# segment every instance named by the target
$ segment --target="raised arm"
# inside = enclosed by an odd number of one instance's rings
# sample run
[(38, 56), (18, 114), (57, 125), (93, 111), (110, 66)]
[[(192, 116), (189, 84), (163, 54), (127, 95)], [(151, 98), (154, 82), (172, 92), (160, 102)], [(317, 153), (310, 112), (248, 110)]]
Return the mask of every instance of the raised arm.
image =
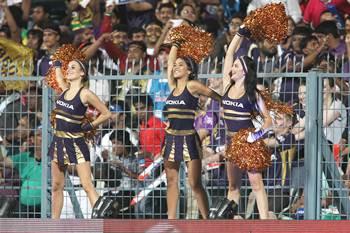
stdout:
[(249, 31), (242, 25), (239, 29), (238, 33), (233, 37), (232, 41), (231, 41), (225, 56), (224, 66), (223, 73), (223, 89), (226, 90), (231, 81), (230, 80), (230, 76), (229, 74), (234, 61), (234, 55), (235, 53), (239, 48), (244, 36), (249, 36)]
[(57, 60), (56, 62), (55, 60), (53, 66), (54, 64), (55, 70), (56, 80), (59, 86), (63, 91), (69, 88), (69, 87), (68, 83), (64, 80), (64, 75), (61, 68), (62, 65), (60, 61)]
[(177, 58), (177, 56), (178, 46), (174, 45), (172, 45), (169, 55), (168, 60), (167, 71), (167, 75), (168, 83), (170, 91), (172, 91), (176, 86), (176, 82), (173, 76), (173, 69), (175, 62)]
[(172, 27), (173, 23), (169, 20), (164, 27), (162, 31), (162, 33), (157, 42), (154, 48), (154, 53), (156, 56), (159, 52), (159, 49), (160, 47), (164, 42), (169, 31)]
[(3, 11), (9, 28), (11, 33), (11, 39), (19, 43), (21, 42), (20, 31), (20, 29), (17, 24), (7, 4), (7, 1), (2, 1), (0, 4), (0, 9), (1, 7)]
[(200, 82), (195, 80), (192, 80), (188, 82), (187, 87), (191, 94), (196, 95), (203, 95), (211, 98), (219, 102), (221, 102), (221, 96), (213, 90), (209, 88)]
[(93, 57), (97, 51), (103, 44), (105, 42), (109, 41), (111, 36), (111, 34), (109, 33), (105, 33), (99, 37), (96, 41), (85, 50), (83, 52), (85, 56), (85, 60), (87, 61), (91, 59), (91, 57)]

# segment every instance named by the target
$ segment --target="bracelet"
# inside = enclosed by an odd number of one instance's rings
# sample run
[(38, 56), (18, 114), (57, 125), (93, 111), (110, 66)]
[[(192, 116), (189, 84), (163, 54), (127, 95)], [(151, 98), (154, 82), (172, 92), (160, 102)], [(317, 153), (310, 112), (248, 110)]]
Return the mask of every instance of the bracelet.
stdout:
[(177, 41), (175, 41), (175, 43), (174, 41), (172, 45), (178, 48), (182, 47), (181, 46), (181, 43)]

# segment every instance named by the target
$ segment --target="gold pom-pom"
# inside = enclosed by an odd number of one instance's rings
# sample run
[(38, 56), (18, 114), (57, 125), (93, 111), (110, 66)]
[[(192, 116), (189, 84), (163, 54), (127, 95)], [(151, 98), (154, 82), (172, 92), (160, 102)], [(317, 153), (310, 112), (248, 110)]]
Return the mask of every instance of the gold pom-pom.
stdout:
[[(65, 44), (56, 50), (56, 52), (52, 55), (51, 59), (52, 61), (59, 60), (61, 61), (62, 65), (62, 70), (64, 74), (65, 74), (68, 68), (68, 65), (70, 61), (77, 59), (82, 61), (85, 60), (85, 55), (78, 49), (72, 45), (70, 44)], [(56, 93), (61, 93), (62, 91), (57, 82), (56, 77), (55, 70), (53, 66), (52, 65), (49, 69), (45, 79), (46, 84), (55, 90)]]
[(265, 104), (267, 110), (279, 113), (283, 113), (292, 116), (294, 113), (294, 111), (292, 106), (277, 100), (273, 100), (271, 94), (267, 91), (261, 91), (260, 94)]
[(272, 43), (278, 43), (284, 40), (287, 36), (288, 20), (283, 3), (272, 3), (264, 6), (264, 7), (257, 9), (249, 14), (244, 21), (244, 25), (249, 29), (251, 33), (253, 38), (259, 41), (266, 39)]
[(226, 154), (225, 155), (227, 159), (237, 165), (240, 169), (248, 171), (261, 171), (266, 168), (270, 166), (271, 158), (270, 152), (265, 144), (261, 138), (253, 143), (248, 143), (247, 139), (249, 132), (254, 132), (255, 129), (252, 128), (248, 129), (241, 129), (231, 138), (231, 142), (227, 146)]
[(169, 35), (171, 42), (180, 42), (181, 45), (178, 51), (178, 57), (186, 56), (192, 58), (196, 63), (200, 63), (203, 58), (207, 57), (210, 53), (213, 47), (213, 39), (210, 33), (206, 32), (198, 27), (194, 27), (187, 25), (181, 25), (176, 27), (171, 30)]

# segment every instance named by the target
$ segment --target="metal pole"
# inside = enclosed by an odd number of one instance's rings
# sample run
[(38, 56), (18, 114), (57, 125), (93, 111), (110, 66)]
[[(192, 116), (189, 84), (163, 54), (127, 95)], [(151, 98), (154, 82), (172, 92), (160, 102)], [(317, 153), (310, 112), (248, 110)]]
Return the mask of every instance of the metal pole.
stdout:
[(41, 181), (42, 179), (41, 196), (41, 218), (47, 218), (49, 214), (48, 211), (50, 211), (48, 198), (50, 197), (49, 190), (49, 180), (50, 175), (49, 168), (49, 162), (47, 157), (48, 151), (49, 138), (49, 134), (48, 130), (50, 126), (49, 125), (49, 89), (47, 86), (43, 86), (42, 99), (42, 116), (43, 114), (42, 123), (42, 143), (41, 147), (42, 159), (41, 167), (42, 165), (42, 174)]
[(306, 93), (307, 103), (305, 129), (305, 186), (304, 190), (305, 204), (305, 211), (304, 218), (309, 220), (313, 220), (318, 218), (317, 213), (319, 197), (320, 195), (318, 182), (319, 184), (318, 175), (319, 166), (318, 163), (320, 162), (318, 158), (318, 130), (319, 118), (318, 99), (319, 91), (317, 71), (312, 69), (308, 74), (306, 81), (306, 89), (308, 90)]

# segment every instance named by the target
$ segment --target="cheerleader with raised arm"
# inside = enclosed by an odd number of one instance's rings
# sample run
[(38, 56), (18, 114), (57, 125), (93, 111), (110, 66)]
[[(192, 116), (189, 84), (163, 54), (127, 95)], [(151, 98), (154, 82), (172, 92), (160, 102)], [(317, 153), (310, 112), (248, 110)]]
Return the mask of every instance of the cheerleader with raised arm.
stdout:
[[(243, 129), (254, 128), (252, 120), (252, 112), (258, 112), (261, 116), (264, 122), (261, 129), (250, 133), (246, 139), (248, 143), (252, 143), (261, 138), (268, 130), (272, 126), (272, 121), (266, 108), (263, 100), (256, 87), (257, 83), (256, 66), (251, 58), (244, 56), (234, 59), (235, 52), (239, 49), (241, 43), (244, 37), (249, 37), (250, 31), (242, 25), (238, 32), (234, 37), (230, 44), (226, 54), (223, 75), (223, 82), (224, 94), (222, 98), (222, 104), (224, 111), (224, 119), (226, 124), (228, 139), (227, 144), (229, 144), (231, 139), (239, 130)], [(229, 161), (227, 164), (227, 171), (229, 184), (228, 193), (228, 199), (239, 203), (242, 173), (247, 172), (252, 189), (256, 197), (259, 213), (261, 219), (268, 219), (268, 201), (262, 178), (262, 174), (261, 170), (251, 169), (246, 170), (233, 162)], [(248, 154), (242, 154), (239, 156), (255, 156)]]
[(171, 48), (168, 61), (168, 82), (171, 93), (167, 99), (165, 109), (167, 110), (166, 115), (169, 122), (169, 126), (166, 130), (166, 135), (164, 145), (162, 149), (162, 153), (165, 161), (165, 169), (167, 180), (167, 196), (168, 218), (175, 219), (179, 194), (178, 182), (179, 176), (179, 168), (181, 161), (185, 161), (188, 169), (188, 177), (191, 188), (198, 203), (198, 207), (201, 215), (205, 220), (208, 216), (208, 199), (202, 184), (201, 175), (201, 166), (202, 151), (200, 139), (194, 127), (195, 113), (198, 107), (198, 99), (200, 94), (214, 99), (221, 102), (221, 97), (214, 91), (210, 89), (197, 80), (197, 64), (191, 57), (187, 56), (178, 57), (178, 51), (182, 44), (176, 41)]
[[(94, 187), (91, 177), (90, 154), (86, 139), (86, 133), (92, 130), (110, 118), (111, 114), (102, 101), (83, 84), (88, 81), (87, 67), (78, 58), (69, 62), (65, 78), (61, 68), (62, 64), (59, 60), (54, 61), (55, 73), (56, 79), (58, 86), (63, 92), (56, 101), (56, 107), (54, 117), (54, 137), (49, 149), (49, 155), (52, 159), (51, 163), (52, 181), (52, 218), (60, 218), (63, 205), (63, 195), (65, 176), (65, 172), (68, 165), (75, 165), (79, 177), (83, 188), (89, 199), (91, 206), (94, 206), (99, 198), (99, 196)], [(88, 106), (95, 107), (100, 114), (93, 122), (83, 121)]]

